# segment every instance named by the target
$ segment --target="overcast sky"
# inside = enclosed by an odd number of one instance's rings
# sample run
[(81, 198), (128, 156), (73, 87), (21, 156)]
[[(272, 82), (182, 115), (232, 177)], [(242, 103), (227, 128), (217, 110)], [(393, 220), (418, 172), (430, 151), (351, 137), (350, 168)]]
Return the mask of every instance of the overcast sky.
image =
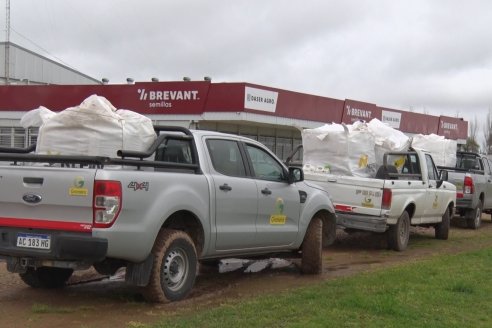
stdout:
[[(348, 0), (332, 1), (247, 0), (243, 1), (223, 0), (143, 0), (137, 1), (115, 0), (11, 0), (11, 41), (29, 49), (60, 61), (94, 78), (108, 77), (111, 83), (125, 83), (127, 76), (139, 81), (150, 81), (151, 77), (158, 77), (161, 81), (180, 80), (186, 75), (198, 81), (209, 75), (214, 82), (246, 82), (340, 99), (351, 99), (375, 103), (380, 106), (441, 115), (464, 117), (469, 121), (476, 117), (483, 122), (492, 103), (492, 0), (424, 0), (402, 1), (395, 0), (365, 1)], [(0, 0), (2, 6), (0, 23), (5, 19), (5, 0)]]

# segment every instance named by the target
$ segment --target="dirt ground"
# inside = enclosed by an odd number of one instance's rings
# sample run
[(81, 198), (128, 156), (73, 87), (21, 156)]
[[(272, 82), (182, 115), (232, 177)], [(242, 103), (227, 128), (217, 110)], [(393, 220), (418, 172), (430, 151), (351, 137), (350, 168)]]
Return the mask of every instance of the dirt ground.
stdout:
[(248, 267), (220, 274), (218, 268), (209, 268), (201, 270), (191, 295), (183, 301), (169, 304), (150, 304), (143, 301), (137, 289), (126, 285), (118, 275), (110, 278), (98, 276), (91, 271), (76, 272), (70, 281), (70, 286), (60, 290), (39, 290), (28, 287), (14, 274), (8, 273), (4, 262), (0, 262), (0, 327), (138, 327), (156, 322), (163, 316), (173, 315), (182, 311), (191, 311), (218, 306), (226, 301), (232, 301), (256, 296), (267, 293), (277, 293), (326, 280), (346, 276), (365, 271), (375, 270), (405, 262), (414, 261), (444, 254), (451, 254), (484, 248), (492, 246), (492, 223), (488, 215), (484, 215), (482, 227), (478, 230), (465, 229), (460, 222), (453, 220), (449, 241), (434, 240), (434, 229), (412, 228), (409, 248), (403, 252), (388, 251), (384, 235), (363, 233), (349, 234), (339, 230), (335, 244), (324, 250), (324, 272), (318, 276), (306, 276), (299, 273), (297, 260), (281, 268), (268, 268), (256, 273), (246, 272)]

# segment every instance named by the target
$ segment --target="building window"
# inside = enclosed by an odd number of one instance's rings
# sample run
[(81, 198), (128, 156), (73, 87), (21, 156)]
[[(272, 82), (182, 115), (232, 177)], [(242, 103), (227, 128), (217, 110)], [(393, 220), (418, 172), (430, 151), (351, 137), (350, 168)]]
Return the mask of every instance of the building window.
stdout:
[(36, 142), (38, 133), (38, 128), (30, 128), (27, 130), (21, 127), (0, 127), (0, 147), (6, 147), (24, 148)]
[(258, 141), (263, 144), (273, 152), (275, 152), (275, 137), (259, 136)]
[(26, 136), (27, 134), (25, 129), (23, 128), (13, 128), (13, 143), (12, 147), (19, 148), (24, 148), (26, 143)]
[(240, 134), (240, 135), (254, 140), (258, 140), (258, 137), (256, 135)]
[(32, 127), (28, 129), (28, 142), (25, 146), (27, 147), (31, 145), (36, 143), (37, 141), (39, 130), (40, 129), (36, 127)]
[(276, 144), (276, 148), (275, 153), (279, 158), (283, 160), (287, 159), (287, 158), (292, 151), (293, 149), (292, 139), (290, 138), (285, 138), (277, 137)]
[(12, 147), (12, 128), (0, 127), (0, 146), (3, 147)]

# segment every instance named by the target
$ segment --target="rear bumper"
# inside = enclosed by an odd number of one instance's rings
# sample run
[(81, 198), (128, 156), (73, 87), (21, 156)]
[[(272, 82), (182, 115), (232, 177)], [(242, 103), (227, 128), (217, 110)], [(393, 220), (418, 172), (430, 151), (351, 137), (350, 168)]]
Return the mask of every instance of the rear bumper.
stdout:
[(387, 229), (387, 219), (383, 217), (373, 217), (361, 215), (337, 212), (337, 225), (349, 229), (354, 229), (367, 231), (378, 232), (385, 232)]
[[(102, 261), (106, 256), (108, 245), (107, 239), (96, 238), (89, 233), (69, 232), (35, 229), (12, 228), (0, 227), (0, 258), (11, 258), (13, 257), (49, 260), (70, 261), (77, 261), (91, 263)], [(35, 234), (46, 235), (50, 237), (51, 246), (50, 249), (38, 249), (17, 247), (17, 237), (19, 233)]]
[(456, 201), (456, 208), (459, 209), (472, 209), (474, 208), (473, 199), (459, 198), (457, 198)]

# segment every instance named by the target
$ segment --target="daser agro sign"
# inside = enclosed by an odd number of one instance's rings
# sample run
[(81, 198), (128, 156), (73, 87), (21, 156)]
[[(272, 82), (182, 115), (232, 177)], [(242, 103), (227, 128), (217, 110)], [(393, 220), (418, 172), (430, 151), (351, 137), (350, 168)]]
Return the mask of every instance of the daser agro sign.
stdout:
[(273, 113), (276, 111), (277, 102), (278, 98), (278, 92), (270, 91), (256, 88), (248, 87), (246, 85), (245, 89), (244, 108), (249, 109), (256, 110), (265, 111)]
[(382, 110), (382, 117), (381, 121), (386, 124), (393, 128), (398, 129), (400, 128), (401, 118), (401, 113), (392, 111)]

